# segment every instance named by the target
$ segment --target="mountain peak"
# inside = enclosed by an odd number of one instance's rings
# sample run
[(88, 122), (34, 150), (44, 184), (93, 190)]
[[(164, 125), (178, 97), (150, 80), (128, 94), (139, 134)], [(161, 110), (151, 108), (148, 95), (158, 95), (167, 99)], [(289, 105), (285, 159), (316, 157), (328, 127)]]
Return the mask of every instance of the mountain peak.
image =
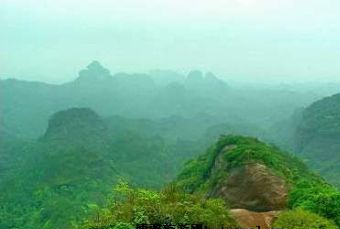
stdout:
[(93, 81), (104, 80), (108, 79), (112, 77), (110, 71), (106, 68), (101, 65), (100, 62), (96, 61), (92, 61), (89, 65), (87, 65), (86, 69), (84, 69), (79, 72), (79, 78), (78, 76), (77, 80)]
[(98, 115), (94, 111), (89, 108), (72, 108), (60, 111), (53, 114), (49, 120), (48, 127), (43, 137), (44, 140), (63, 140), (61, 139), (84, 140), (89, 139), (97, 136), (101, 136), (106, 129), (105, 124)]
[(202, 81), (204, 77), (203, 78), (203, 73), (201, 71), (197, 70), (192, 70), (194, 71), (190, 71), (187, 77), (187, 80), (190, 81)]
[(266, 144), (254, 138), (238, 136), (222, 136), (216, 144), (205, 154), (187, 163), (175, 182), (187, 192), (202, 192), (211, 197), (216, 197), (224, 199), (233, 208), (238, 209), (240, 208), (255, 211), (262, 212), (285, 209), (288, 203), (289, 188), (295, 185), (303, 179), (316, 181), (322, 183), (323, 181), (309, 172), (302, 162), (272, 146)]

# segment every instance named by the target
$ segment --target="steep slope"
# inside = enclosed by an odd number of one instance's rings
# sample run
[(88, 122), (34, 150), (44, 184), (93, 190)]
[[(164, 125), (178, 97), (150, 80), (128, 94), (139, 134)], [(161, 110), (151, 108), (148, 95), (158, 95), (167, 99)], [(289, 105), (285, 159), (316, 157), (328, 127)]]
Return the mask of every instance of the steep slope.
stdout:
[[(255, 181), (254, 186), (258, 178), (260, 182), (262, 178), (266, 177), (266, 182), (278, 183), (278, 187), (284, 186), (288, 188), (294, 177), (293, 171), (297, 170), (299, 174), (307, 174), (303, 176), (308, 176), (309, 173), (306, 167), (300, 162), (292, 157), (281, 152), (276, 148), (267, 145), (261, 142), (256, 139), (243, 137), (231, 136), (221, 137), (218, 142), (209, 149), (207, 153), (194, 160), (188, 162), (183, 170), (178, 176), (176, 182), (186, 190), (190, 192), (203, 191), (212, 195), (217, 192), (219, 188), (223, 188), (224, 182), (232, 182), (241, 175), (251, 183)], [(242, 189), (244, 179), (236, 184)], [(251, 192), (256, 191), (252, 189), (247, 189)], [(267, 209), (271, 211), (276, 209)], [(250, 179), (254, 179), (252, 182)]]
[(298, 124), (295, 136), (296, 140), (295, 144), (296, 150), (303, 157), (307, 158), (309, 161), (308, 163), (315, 168), (332, 183), (340, 187), (340, 182), (339, 178), (340, 174), (340, 94), (337, 94), (330, 97), (325, 98), (314, 103), (303, 111), (301, 122)]
[[(254, 212), (261, 212), (265, 215), (269, 215), (276, 216), (269, 211), (281, 211), (290, 208), (302, 207), (335, 221), (340, 225), (340, 218), (338, 215), (340, 212), (340, 193), (334, 188), (326, 183), (322, 178), (308, 170), (302, 162), (288, 154), (281, 151), (273, 146), (267, 145), (253, 138), (234, 136), (222, 136), (219, 141), (208, 150), (206, 154), (202, 155), (196, 159), (189, 161), (174, 182), (181, 187), (187, 192), (192, 193), (202, 193), (209, 197), (216, 197), (224, 199), (233, 209), (245, 209), (242, 214), (238, 211), (234, 212), (236, 216), (244, 217), (246, 210)], [(256, 214), (251, 213), (249, 216)]]

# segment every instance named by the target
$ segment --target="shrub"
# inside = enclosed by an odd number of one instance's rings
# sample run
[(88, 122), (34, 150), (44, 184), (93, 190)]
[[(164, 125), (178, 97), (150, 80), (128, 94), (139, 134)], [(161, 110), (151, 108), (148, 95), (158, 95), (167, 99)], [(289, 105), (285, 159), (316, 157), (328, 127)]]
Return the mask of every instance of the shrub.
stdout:
[(296, 209), (294, 210), (288, 211), (281, 213), (276, 221), (275, 221), (273, 226), (277, 228), (298, 229), (338, 229), (338, 228), (333, 222), (326, 219), (314, 213), (309, 212), (301, 209)]
[(229, 214), (229, 210), (222, 199), (207, 199), (198, 194), (189, 194), (182, 192), (175, 186), (168, 186), (161, 191), (157, 192), (150, 190), (140, 189), (134, 189), (124, 182), (120, 182), (114, 189), (113, 194), (106, 209), (102, 209), (93, 219), (85, 223), (83, 228), (108, 228), (123, 229), (140, 224), (162, 224), (169, 223), (174, 225), (185, 224), (204, 224), (211, 228), (216, 228), (222, 226), (236, 226), (235, 222)]

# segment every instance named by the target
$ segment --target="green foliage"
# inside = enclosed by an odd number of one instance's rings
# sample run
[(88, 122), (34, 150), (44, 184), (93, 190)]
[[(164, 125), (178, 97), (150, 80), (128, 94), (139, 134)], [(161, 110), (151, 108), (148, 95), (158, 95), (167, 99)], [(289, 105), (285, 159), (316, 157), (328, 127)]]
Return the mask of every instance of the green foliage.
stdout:
[[(289, 204), (291, 208), (303, 208), (340, 224), (340, 215), (339, 192), (325, 183), (322, 179), (309, 171), (302, 162), (270, 145), (265, 144), (254, 138), (234, 136), (224, 136), (203, 155), (186, 163), (183, 171), (174, 182), (187, 193), (196, 193), (191, 195), (179, 192), (169, 187), (165, 190), (158, 192), (142, 189), (134, 189), (121, 182), (115, 189), (109, 206), (103, 208), (107, 196), (118, 177), (125, 177), (135, 185), (154, 188), (159, 188), (173, 177), (177, 168), (181, 166), (182, 161), (204, 146), (206, 142), (180, 140), (176, 136), (176, 129), (172, 127), (169, 132), (163, 131), (179, 121), (175, 118), (160, 125), (143, 120), (135, 121), (119, 118), (114, 121), (105, 122), (89, 110), (85, 110), (85, 117), (71, 113), (71, 121), (61, 113), (54, 116), (54, 120), (47, 134), (37, 142), (22, 144), (9, 145), (5, 147), (2, 154), (8, 168), (1, 174), (4, 178), (0, 180), (1, 184), (0, 228), (22, 228), (29, 229), (44, 228), (48, 229), (72, 227), (77, 228), (81, 220), (91, 215), (96, 216), (83, 225), (103, 225), (109, 228), (130, 228), (141, 222), (201, 222), (211, 225), (216, 225), (224, 220), (228, 223), (233, 223), (225, 210), (224, 204), (219, 200), (207, 200), (198, 194), (208, 191), (226, 177), (231, 168), (254, 162), (264, 164), (279, 176), (283, 177), (290, 186)], [(221, 167), (218, 171), (214, 170), (215, 162), (217, 157), (222, 159)], [(7, 156), (12, 154), (18, 156), (16, 159)], [(161, 137), (164, 133), (169, 133), (165, 138)]]
[(165, 224), (163, 223), (180, 224), (201, 223), (213, 227), (217, 227), (223, 225), (236, 226), (235, 222), (230, 216), (227, 208), (222, 200), (218, 199), (206, 199), (202, 196), (197, 194), (193, 195), (180, 192), (176, 186), (169, 185), (159, 192), (138, 188), (132, 188), (125, 182), (120, 182), (115, 187), (107, 207), (103, 209), (91, 219), (86, 221), (81, 228), (106, 228), (110, 225), (115, 228), (122, 224), (126, 227), (134, 226), (141, 223), (154, 224)]
[(130, 223), (126, 223), (120, 222), (116, 224), (113, 228), (114, 229), (134, 229), (134, 228)]
[(334, 188), (329, 185), (325, 184), (315, 183), (309, 181), (303, 180), (294, 187), (290, 194), (289, 203), (291, 208), (301, 207), (302, 208), (308, 210), (324, 217), (333, 220), (340, 228), (340, 192)]
[(294, 210), (288, 211), (281, 213), (276, 221), (275, 221), (273, 226), (276, 228), (299, 229), (338, 229), (338, 227), (332, 222), (316, 214), (300, 209), (296, 209)]
[(295, 144), (295, 150), (304, 157), (312, 168), (320, 172), (328, 181), (337, 186), (340, 187), (340, 181), (339, 177), (340, 173), (340, 140), (339, 142), (340, 134), (340, 93), (332, 96), (324, 98), (315, 102), (304, 110), (302, 114), (302, 119), (298, 124), (295, 132), (294, 139), (296, 139)]
[(160, 123), (148, 120), (134, 120), (115, 116), (104, 120), (89, 108), (74, 108), (58, 112), (51, 117), (47, 131), (38, 141), (25, 142), (17, 141), (0, 142), (0, 165), (4, 164), (0, 179), (0, 199), (1, 203), (0, 212), (0, 227), (33, 229), (37, 228), (60, 229), (73, 225), (77, 225), (79, 221), (96, 211), (93, 206), (103, 207), (107, 196), (119, 177), (123, 177), (135, 185), (151, 188), (158, 189), (173, 178), (176, 171), (190, 155), (197, 153), (204, 144), (175, 137), (176, 129), (172, 124), (179, 122), (184, 124), (186, 120), (174, 118), (164, 120)]
[(1, 203), (0, 212), (0, 228), (23, 228), (27, 229), (46, 228), (50, 229), (57, 228), (63, 229), (69, 226), (78, 224), (80, 220), (96, 211), (93, 205), (103, 206), (109, 193), (119, 177), (123, 177), (130, 180), (134, 184), (147, 187), (158, 188), (174, 176), (174, 167), (178, 161), (173, 159), (171, 147), (159, 137), (148, 134), (142, 134), (148, 130), (140, 128), (135, 132), (122, 128), (117, 132), (111, 130), (101, 118), (89, 109), (71, 109), (56, 114), (52, 116), (48, 130), (44, 136), (35, 142), (9, 144), (5, 147), (1, 147), (3, 158), (6, 163), (6, 169), (0, 176), (0, 199)]
[[(289, 186), (289, 207), (293, 209), (299, 207), (310, 211), (333, 221), (340, 227), (340, 192), (327, 183), (319, 176), (309, 171), (303, 163), (294, 157), (286, 153), (282, 152), (274, 146), (267, 145), (257, 140), (258, 139), (236, 136), (222, 136), (216, 144), (208, 150), (206, 154), (200, 156), (196, 159), (186, 163), (184, 169), (179, 175), (175, 181), (176, 184), (183, 188), (186, 192), (193, 193), (201, 192), (205, 193), (212, 189), (221, 179), (225, 179), (228, 175), (228, 171), (232, 168), (249, 163), (260, 163), (265, 165), (278, 175), (285, 179)], [(224, 159), (219, 170), (213, 169), (217, 157)]]
[[(0, 80), (2, 103), (0, 126), (1, 144), (4, 136), (12, 138), (13, 136), (35, 138), (42, 135), (50, 114), (77, 105), (93, 108), (101, 114), (131, 116), (153, 120), (123, 118), (115, 116), (104, 120), (89, 109), (71, 109), (57, 113), (51, 117), (50, 127), (40, 141), (29, 144), (14, 142), (5, 146), (0, 144), (0, 228), (51, 229), (63, 229), (69, 226), (76, 227), (81, 219), (91, 214), (112, 220), (109, 216), (112, 208), (102, 209), (111, 185), (115, 183), (118, 177), (125, 177), (138, 186), (157, 188), (170, 181), (186, 159), (200, 152), (219, 133), (243, 133), (259, 135), (273, 122), (281, 119), (296, 108), (310, 99), (290, 93), (277, 91), (275, 96), (268, 96), (268, 90), (239, 89), (229, 90), (225, 83), (210, 74), (197, 80), (183, 79), (163, 87), (157, 86), (150, 76), (141, 74), (118, 74), (112, 77), (107, 69), (94, 62), (81, 72), (77, 80), (61, 85), (55, 85), (14, 80)], [(211, 177), (213, 162), (226, 145), (238, 145), (223, 157), (228, 167), (247, 163), (251, 159), (265, 164), (294, 185), (302, 176), (309, 182), (314, 179), (308, 172), (303, 176), (304, 166), (290, 157), (280, 156), (276, 149), (265, 145), (254, 139), (232, 137), (222, 140), (216, 145), (210, 148), (208, 154), (186, 164), (186, 168), (179, 176), (177, 183), (190, 192), (211, 188), (228, 174), (228, 170), (220, 170)], [(174, 206), (182, 215), (184, 210), (190, 212), (189, 216), (199, 215), (201, 221), (219, 221), (218, 213), (222, 208), (218, 200), (195, 200), (195, 195), (191, 196), (136, 190), (123, 186), (115, 191), (117, 200), (123, 203), (122, 215), (115, 223), (115, 228), (130, 228), (132, 225), (126, 198), (136, 195), (138, 208), (134, 209), (133, 223), (150, 220), (155, 211), (145, 206), (151, 203), (157, 205), (163, 201), (169, 208), (160, 213), (171, 216), (173, 220), (179, 220), (181, 215), (171, 211), (170, 206)], [(319, 197), (309, 188), (294, 190), (291, 200), (292, 206), (302, 206), (327, 217), (336, 219), (338, 205), (336, 192), (326, 192)], [(331, 129), (321, 133), (335, 133), (339, 126), (334, 122), (328, 122), (326, 119), (337, 120), (339, 112), (334, 113), (331, 117), (323, 115), (323, 109), (316, 109), (321, 114), (314, 123)], [(210, 211), (202, 210), (201, 203)], [(203, 137), (206, 130), (209, 140)], [(318, 177), (314, 182), (319, 184)], [(185, 196), (181, 200), (178, 196)]]
[(303, 121), (301, 124), (300, 128), (307, 130), (316, 134), (331, 135), (335, 134), (338, 135), (340, 134), (340, 121), (339, 123), (340, 115), (340, 93), (332, 96), (322, 99), (314, 103), (306, 109), (303, 114)]

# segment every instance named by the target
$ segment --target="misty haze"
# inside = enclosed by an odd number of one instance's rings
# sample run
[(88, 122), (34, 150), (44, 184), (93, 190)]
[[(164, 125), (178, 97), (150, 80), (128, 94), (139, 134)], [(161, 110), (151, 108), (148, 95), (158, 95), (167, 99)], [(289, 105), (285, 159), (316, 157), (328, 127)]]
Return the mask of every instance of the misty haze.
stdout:
[(0, 5), (0, 208), (0, 229), (170, 229), (191, 229), (228, 227), (233, 228), (340, 229), (340, 85), (340, 2), (333, 0), (287, 1), (275, 0), (147, 1), (128, 0), (120, 2), (106, 0), (72, 1), (4, 0)]

